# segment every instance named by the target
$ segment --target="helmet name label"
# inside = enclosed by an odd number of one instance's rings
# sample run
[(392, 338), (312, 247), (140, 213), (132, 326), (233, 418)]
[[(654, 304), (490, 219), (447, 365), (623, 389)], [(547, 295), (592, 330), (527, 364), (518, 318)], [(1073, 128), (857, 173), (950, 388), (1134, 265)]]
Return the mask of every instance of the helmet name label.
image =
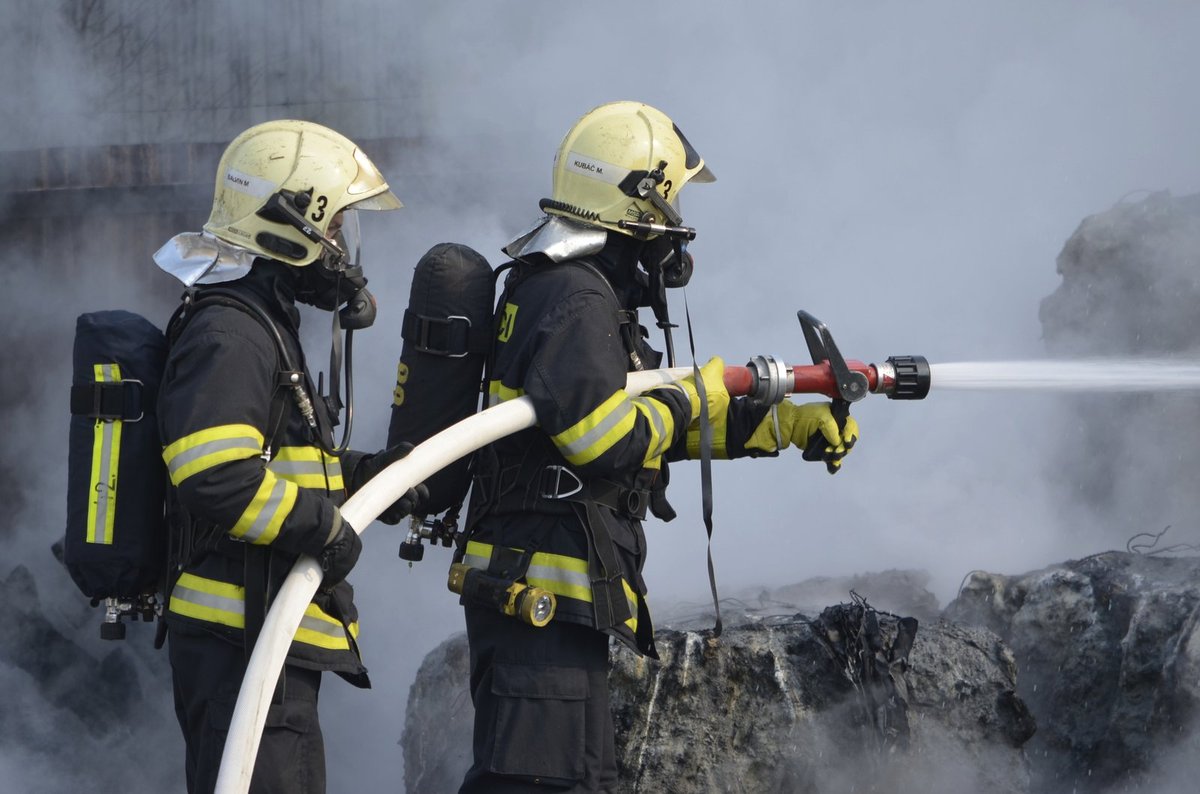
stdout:
[(271, 181), (230, 168), (226, 172), (224, 179), (225, 186), (232, 190), (258, 198), (265, 198), (275, 191), (276, 185)]
[(566, 170), (573, 172), (614, 185), (620, 184), (629, 173), (628, 169), (599, 160), (595, 158), (572, 151), (568, 154)]

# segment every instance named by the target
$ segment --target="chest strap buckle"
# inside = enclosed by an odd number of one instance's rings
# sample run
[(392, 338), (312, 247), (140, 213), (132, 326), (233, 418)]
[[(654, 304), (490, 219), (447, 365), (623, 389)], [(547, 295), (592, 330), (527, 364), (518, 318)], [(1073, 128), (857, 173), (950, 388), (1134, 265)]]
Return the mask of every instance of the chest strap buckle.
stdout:
[[(552, 464), (544, 467), (541, 474), (538, 494), (541, 499), (554, 500), (564, 499), (579, 493), (583, 488), (583, 482), (573, 470), (565, 466)], [(569, 481), (564, 481), (564, 474), (568, 477)]]

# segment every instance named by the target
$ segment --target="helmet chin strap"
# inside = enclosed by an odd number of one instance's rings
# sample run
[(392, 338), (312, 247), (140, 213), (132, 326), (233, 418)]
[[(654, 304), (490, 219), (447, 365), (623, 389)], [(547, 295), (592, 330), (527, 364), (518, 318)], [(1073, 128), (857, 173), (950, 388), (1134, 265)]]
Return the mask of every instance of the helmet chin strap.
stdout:
[[(346, 423), (341, 442), (334, 445), (331, 427), (328, 448), (323, 438), (320, 443), (324, 451), (333, 456), (340, 456), (348, 449), (352, 431), (354, 412), (352, 357), (353, 327), (345, 329), (345, 347), (343, 355), (341, 312), (336, 310), (332, 314), (332, 331), (329, 372), (329, 394), (324, 393), (322, 378), (319, 377), (318, 390), (334, 418), (332, 424), (336, 427), (343, 406), (346, 410)], [(344, 405), (341, 399), (341, 384), (340, 377), (344, 359), (346, 386), (346, 401)]]
[(648, 278), (647, 292), (650, 306), (656, 319), (656, 326), (663, 330), (665, 342), (667, 362), (668, 367), (675, 367), (675, 357), (672, 333), (672, 329), (678, 326), (670, 322), (665, 280), (661, 262), (656, 262), (647, 266)]
[[(667, 257), (651, 254), (649, 262), (641, 262), (647, 273), (645, 297), (656, 318), (656, 324), (664, 333), (667, 361), (668, 367), (675, 367), (675, 356), (672, 329), (679, 327), (670, 321), (667, 291), (669, 287), (682, 287), (686, 285), (688, 278), (673, 278), (666, 273), (664, 263)], [(677, 234), (659, 232), (668, 240), (673, 248), (674, 261), (681, 272), (690, 277), (690, 270), (687, 266), (687, 259), (690, 255), (685, 251), (684, 242), (695, 238), (695, 230), (685, 227)]]

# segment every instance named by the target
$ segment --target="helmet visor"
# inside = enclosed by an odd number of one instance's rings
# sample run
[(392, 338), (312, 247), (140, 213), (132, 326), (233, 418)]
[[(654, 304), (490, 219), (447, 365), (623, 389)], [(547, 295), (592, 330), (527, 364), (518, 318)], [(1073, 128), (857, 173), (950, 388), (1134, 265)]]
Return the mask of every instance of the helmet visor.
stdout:
[(361, 266), (361, 232), (358, 213), (354, 210), (359, 207), (355, 204), (353, 209), (348, 209), (340, 211), (331, 222), (327, 235), (344, 255), (340, 270), (347, 270)]
[(402, 208), (403, 205), (397, 197), (389, 190), (385, 190), (384, 192), (363, 200), (355, 202), (348, 207), (356, 210), (392, 210)]
[(355, 179), (347, 186), (347, 194), (352, 197), (367, 194), (372, 194), (361, 200), (351, 202), (356, 209), (371, 210), (390, 210), (402, 207), (401, 201), (388, 189), (386, 180), (371, 160), (359, 149), (355, 149), (353, 156), (358, 169)]
[(690, 177), (689, 181), (697, 183), (710, 183), (716, 181), (716, 177), (704, 162), (703, 159), (677, 126), (673, 124), (673, 129), (684, 149), (685, 155), (685, 169), (690, 172), (699, 167), (697, 171)]

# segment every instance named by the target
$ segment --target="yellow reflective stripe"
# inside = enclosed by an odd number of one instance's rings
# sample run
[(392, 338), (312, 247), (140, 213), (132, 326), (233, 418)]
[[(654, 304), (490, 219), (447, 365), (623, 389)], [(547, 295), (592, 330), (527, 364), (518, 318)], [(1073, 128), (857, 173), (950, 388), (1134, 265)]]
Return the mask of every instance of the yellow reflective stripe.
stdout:
[(172, 590), (169, 606), (171, 612), (199, 620), (242, 629), (245, 623), (244, 610), (245, 593), (243, 587), (201, 577), (185, 572), (179, 578)]
[[(169, 608), (175, 614), (243, 630), (245, 626), (245, 589), (240, 586), (183, 572), (172, 591)], [(350, 647), (345, 628), (341, 622), (321, 610), (316, 604), (310, 603), (294, 636), (294, 641), (331, 650), (346, 650)], [(357, 638), (360, 624), (355, 622), (350, 625), (350, 635)]]
[(235, 524), (229, 532), (233, 537), (253, 543), (263, 545), (271, 543), (278, 534), (280, 527), (291, 511), (297, 498), (298, 490), (294, 483), (281, 479), (269, 470), (265, 470), (263, 479), (258, 490)]
[(665, 453), (673, 438), (674, 432), (674, 419), (669, 407), (658, 400), (648, 397), (638, 397), (631, 400), (634, 406), (646, 419), (651, 432), (643, 462), (643, 467), (654, 469), (661, 468), (661, 456)]
[(623, 622), (636, 634), (638, 622), (637, 620), (638, 612), (638, 594), (633, 590), (628, 581), (622, 578), (622, 582), (630, 612), (632, 617)]
[(280, 448), (267, 467), (277, 475), (303, 488), (337, 491), (345, 489), (340, 460), (327, 454), (322, 450), (316, 447), (285, 446)]
[[(525, 579), (529, 585), (543, 588), (559, 596), (568, 597), (589, 603), (593, 600), (587, 560), (578, 558), (541, 552), (536, 552), (533, 556)], [(487, 570), (495, 545), (469, 540), (464, 553), (463, 562), (473, 568)], [(637, 619), (640, 597), (625, 578), (620, 577), (631, 616), (623, 624), (636, 634), (638, 623)]]
[(520, 388), (511, 388), (506, 386), (499, 380), (493, 380), (489, 382), (488, 391), (488, 406), (490, 407), (502, 402), (518, 398), (524, 395), (524, 390)]
[[(120, 448), (123, 423), (120, 419), (108, 421), (97, 418), (94, 427), (91, 475), (89, 485), (89, 494), (86, 542), (107, 545), (113, 544), (113, 532), (116, 508)], [(94, 364), (94, 378), (96, 382), (119, 382), (121, 378), (119, 367), (116, 363)]]
[(244, 424), (229, 424), (204, 429), (180, 438), (166, 447), (163, 452), (163, 458), (167, 465), (172, 483), (177, 486), (192, 475), (229, 461), (245, 459), (260, 456), (263, 450), (263, 436), (255, 427)]
[[(293, 639), (297, 641), (331, 650), (348, 650), (350, 646), (346, 634), (346, 630), (342, 623), (321, 610), (316, 604), (310, 602)], [(350, 632), (355, 638), (358, 634), (358, 622), (350, 624)]]
[[(589, 603), (593, 601), (587, 561), (579, 558), (542, 552), (534, 552), (526, 578), (528, 584), (546, 589), (558, 596), (565, 596)], [(468, 541), (463, 562), (474, 568), (487, 569), (494, 546), (476, 541)]]
[(552, 437), (553, 442), (569, 463), (576, 465), (585, 464), (599, 457), (633, 429), (636, 418), (636, 412), (625, 391), (620, 389), (572, 427)]

